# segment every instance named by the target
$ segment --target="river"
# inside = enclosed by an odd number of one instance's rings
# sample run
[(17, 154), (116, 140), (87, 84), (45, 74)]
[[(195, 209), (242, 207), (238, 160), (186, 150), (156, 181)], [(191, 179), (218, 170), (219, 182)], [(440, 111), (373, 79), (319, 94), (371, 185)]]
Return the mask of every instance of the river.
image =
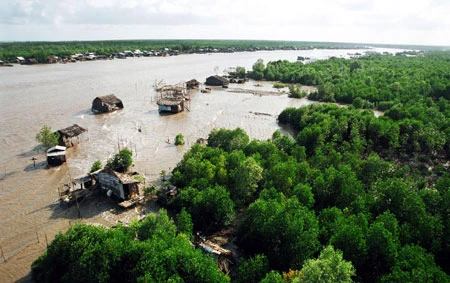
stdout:
[[(10, 282), (19, 280), (28, 281), (31, 262), (45, 251), (46, 242), (50, 242), (59, 231), (65, 231), (77, 216), (73, 209), (63, 209), (58, 204), (58, 187), (74, 178), (87, 173), (94, 162), (100, 159), (104, 165), (106, 160), (117, 152), (118, 146), (127, 146), (133, 150), (134, 170), (144, 174), (148, 181), (157, 179), (162, 170), (171, 171), (181, 159), (184, 153), (201, 137), (206, 138), (213, 128), (243, 128), (252, 139), (267, 139), (279, 128), (275, 117), (286, 107), (298, 107), (312, 103), (306, 99), (289, 99), (286, 94), (261, 96), (248, 93), (231, 93), (232, 88), (255, 89), (254, 82), (248, 82), (242, 86), (231, 84), (229, 89), (214, 88), (210, 94), (195, 92), (191, 95), (190, 110), (174, 115), (160, 115), (155, 102), (154, 83), (161, 80), (170, 85), (193, 79), (203, 82), (208, 76), (221, 73), (228, 67), (242, 66), (251, 69), (252, 64), (261, 57), (265, 62), (276, 60), (296, 61), (297, 55), (322, 59), (332, 56), (340, 57), (365, 50), (304, 50), (299, 51), (271, 51), (185, 55), (165, 57), (128, 58), (124, 60), (92, 61), (64, 64), (22, 66), (18, 64), (11, 68), (0, 68), (0, 181), (0, 282)], [(35, 135), (43, 125), (49, 125), (54, 131), (76, 124), (88, 129), (89, 140), (68, 151), (68, 162), (60, 167), (47, 169), (43, 152), (36, 149)], [(116, 211), (106, 199), (82, 208), (84, 221), (112, 225), (117, 219), (112, 212)], [(124, 109), (110, 114), (93, 115), (90, 110), (93, 98), (113, 93), (123, 101)], [(184, 134), (186, 144), (179, 147), (166, 143), (167, 139), (173, 140), (178, 133)], [(274, 90), (271, 83), (265, 82), (258, 90)], [(397, 52), (403, 50), (385, 49), (374, 49), (379, 52)], [(255, 115), (255, 112), (265, 113), (270, 115)], [(35, 167), (32, 159), (37, 158)]]

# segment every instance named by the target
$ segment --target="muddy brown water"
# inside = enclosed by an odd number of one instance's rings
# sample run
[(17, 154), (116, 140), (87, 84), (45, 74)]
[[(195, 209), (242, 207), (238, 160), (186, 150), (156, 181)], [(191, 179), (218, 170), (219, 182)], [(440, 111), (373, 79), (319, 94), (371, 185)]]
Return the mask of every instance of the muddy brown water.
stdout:
[[(229, 89), (215, 88), (208, 94), (193, 91), (188, 111), (174, 115), (160, 115), (155, 100), (154, 83), (161, 80), (168, 84), (174, 84), (194, 78), (202, 82), (209, 76), (221, 72), (228, 67), (243, 66), (249, 69), (258, 58), (263, 58), (265, 62), (282, 59), (293, 61), (299, 56), (314, 56), (318, 59), (363, 51), (359, 50), (311, 50), (297, 51), (248, 52), (229, 54), (182, 55), (162, 58), (156, 57), (64, 64), (25, 66), (16, 65), (11, 68), (0, 68), (0, 268), (0, 282), (29, 281), (30, 263), (41, 254), (59, 231), (64, 231), (79, 218), (76, 207), (62, 208), (58, 202), (58, 187), (88, 172), (93, 162), (100, 159), (103, 163), (116, 152), (119, 146), (127, 146), (133, 150), (135, 163), (134, 170), (144, 174), (148, 182), (157, 179), (162, 170), (171, 171), (181, 159), (184, 153), (201, 137), (206, 138), (213, 128), (243, 128), (252, 139), (267, 139), (279, 128), (275, 117), (285, 108), (291, 106), (297, 107), (313, 103), (305, 99), (289, 99), (286, 94), (272, 95), (255, 95), (251, 93), (230, 92)], [(36, 149), (35, 135), (45, 123), (55, 130), (67, 127), (75, 123), (88, 129), (89, 140), (68, 151), (68, 162), (60, 167), (47, 169), (43, 152)], [(111, 200), (101, 196), (92, 198), (80, 204), (83, 221), (110, 226), (119, 221), (127, 221), (143, 212), (133, 209), (127, 211), (119, 210)], [(102, 115), (92, 115), (90, 108), (94, 97), (111, 93), (122, 99), (125, 108), (121, 111)], [(239, 88), (274, 91), (271, 83), (264, 83), (258, 88), (253, 81), (242, 85), (230, 85), (230, 88)], [(167, 143), (167, 138), (172, 142), (178, 133), (183, 133), (187, 145), (179, 147)], [(147, 212), (157, 208), (148, 206)], [(258, 115), (254, 113), (264, 113), (270, 115)], [(32, 159), (37, 158), (35, 167)]]

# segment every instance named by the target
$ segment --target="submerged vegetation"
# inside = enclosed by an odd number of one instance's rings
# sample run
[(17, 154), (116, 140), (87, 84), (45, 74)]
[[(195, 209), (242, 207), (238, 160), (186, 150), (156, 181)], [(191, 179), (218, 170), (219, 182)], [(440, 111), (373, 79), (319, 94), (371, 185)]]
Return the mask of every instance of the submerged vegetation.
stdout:
[[(290, 126), (296, 133), (295, 137), (284, 136), (277, 130), (268, 141), (251, 140), (242, 129), (215, 129), (209, 134), (207, 147), (195, 143), (172, 172), (170, 182), (178, 188), (178, 194), (165, 200), (167, 207), (177, 213), (178, 233), (164, 211), (140, 223), (108, 230), (87, 226), (77, 226), (58, 236), (45, 254), (33, 264), (33, 276), (39, 282), (56, 280), (71, 281), (78, 271), (85, 281), (145, 281), (225, 282), (229, 280), (240, 282), (320, 282), (318, 278), (332, 282), (449, 282), (450, 228), (449, 210), (450, 200), (450, 175), (449, 171), (450, 141), (450, 53), (430, 53), (423, 57), (385, 56), (369, 56), (351, 60), (333, 59), (306, 65), (286, 62), (255, 63), (253, 70), (266, 79), (275, 79), (283, 82), (318, 85), (319, 92), (309, 97), (322, 100), (349, 103), (348, 108), (332, 104), (314, 104), (300, 108), (287, 108), (278, 117), (280, 123)], [(230, 230), (242, 255), (238, 265), (231, 273), (229, 278), (220, 272), (212, 260), (190, 246), (187, 242), (195, 231), (208, 235)], [(377, 118), (372, 111), (362, 109), (364, 105), (384, 110), (385, 114)]]
[(176, 146), (180, 145), (184, 145), (185, 144), (184, 137), (181, 133), (180, 133), (176, 135), (175, 140), (175, 144)]

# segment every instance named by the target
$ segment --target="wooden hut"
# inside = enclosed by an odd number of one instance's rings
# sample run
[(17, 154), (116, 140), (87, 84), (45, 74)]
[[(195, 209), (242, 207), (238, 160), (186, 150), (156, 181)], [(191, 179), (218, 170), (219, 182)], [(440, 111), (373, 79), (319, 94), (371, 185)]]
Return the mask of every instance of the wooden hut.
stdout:
[(87, 130), (83, 128), (76, 124), (75, 124), (71, 126), (57, 131), (59, 135), (59, 145), (69, 147), (75, 146), (76, 145), (87, 139)]
[(165, 85), (157, 89), (159, 93), (159, 97), (157, 100), (157, 104), (160, 112), (164, 112), (177, 113), (184, 111), (185, 105), (185, 100), (189, 100), (189, 96), (187, 95), (187, 91), (185, 86), (173, 85)]
[(49, 64), (51, 64), (59, 62), (60, 60), (57, 56), (53, 55), (51, 55), (47, 57), (47, 60)]
[(92, 103), (92, 111), (95, 113), (106, 113), (121, 109), (124, 107), (122, 101), (115, 96), (114, 94), (109, 94), (111, 95), (100, 96), (95, 98)]
[(229, 82), (228, 79), (225, 78), (217, 75), (215, 75), (207, 78), (205, 84), (211, 86), (228, 86)]
[(47, 150), (47, 162), (48, 166), (58, 166), (65, 162), (66, 162), (66, 149), (68, 149), (64, 146), (61, 146), (57, 145)]
[(200, 82), (196, 81), (198, 80), (193, 79), (191, 80), (187, 82), (186, 81), (186, 85), (187, 89), (192, 89), (199, 88)]
[(29, 65), (38, 64), (38, 63), (37, 59), (33, 58), (27, 58), (25, 62), (25, 64)]
[(92, 174), (99, 188), (105, 192), (109, 196), (113, 196), (119, 200), (123, 201), (138, 198), (140, 194), (139, 188), (140, 182), (128, 174), (120, 173), (116, 172), (109, 168), (105, 168), (105, 169), (97, 171)]
[(167, 97), (165, 98), (161, 98), (157, 100), (157, 103), (159, 111), (162, 112), (178, 113), (184, 111), (184, 100), (181, 98), (171, 97)]
[(21, 56), (20, 56), (16, 57), (16, 59), (17, 63), (21, 64), (25, 63), (25, 58)]

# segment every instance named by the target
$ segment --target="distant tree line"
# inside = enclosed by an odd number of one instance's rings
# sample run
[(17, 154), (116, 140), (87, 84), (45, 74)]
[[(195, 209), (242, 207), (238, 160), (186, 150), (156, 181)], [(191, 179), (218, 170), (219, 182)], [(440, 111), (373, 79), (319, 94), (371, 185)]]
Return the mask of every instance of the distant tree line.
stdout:
[(162, 50), (166, 48), (184, 53), (201, 49), (226, 49), (231, 48), (235, 51), (254, 51), (260, 49), (300, 49), (323, 48), (363, 48), (362, 44), (338, 43), (308, 42), (284, 41), (246, 40), (107, 40), (103, 41), (70, 41), (48, 42), (6, 42), (0, 43), (0, 60), (10, 62), (14, 62), (17, 56), (21, 56), (25, 58), (33, 58), (42, 63), (47, 62), (48, 56), (52, 55), (64, 57), (79, 53), (84, 54), (92, 51), (98, 55), (112, 55), (122, 51), (129, 50), (133, 51), (137, 49), (144, 50)]

